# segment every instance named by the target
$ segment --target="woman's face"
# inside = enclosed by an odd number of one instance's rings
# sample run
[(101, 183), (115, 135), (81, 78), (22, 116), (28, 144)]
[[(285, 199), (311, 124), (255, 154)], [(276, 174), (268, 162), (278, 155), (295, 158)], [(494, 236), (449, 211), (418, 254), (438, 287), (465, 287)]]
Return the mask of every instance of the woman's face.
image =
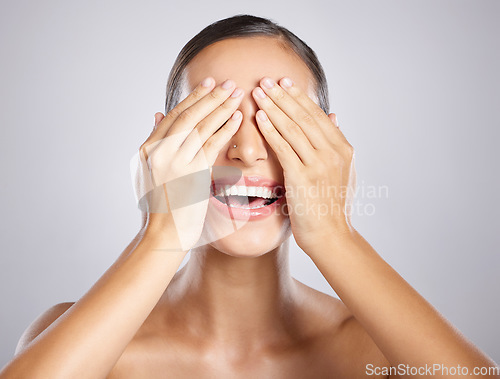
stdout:
[[(252, 95), (253, 89), (258, 86), (261, 79), (267, 76), (277, 81), (286, 76), (292, 78), (298, 86), (307, 92), (312, 99), (316, 99), (312, 75), (303, 61), (291, 50), (272, 37), (249, 37), (229, 39), (215, 43), (202, 50), (186, 67), (186, 84), (190, 92), (206, 77), (210, 76), (214, 78), (217, 85), (229, 78), (245, 91), (244, 97), (238, 109), (242, 112), (243, 117), (240, 127), (226, 146), (221, 150), (215, 163), (212, 176), (222, 177), (226, 168), (238, 171), (244, 177), (261, 177), (265, 180), (270, 179), (284, 188), (283, 170), (274, 152), (261, 133), (254, 117), (259, 109)], [(290, 222), (284, 201), (265, 217), (231, 217), (229, 210), (238, 211), (224, 205), (221, 212), (220, 203), (214, 203), (215, 198), (210, 199), (203, 236), (209, 245), (224, 253), (234, 256), (258, 256), (266, 253), (282, 244), (291, 234)], [(254, 186), (243, 178), (235, 185)], [(241, 207), (253, 207), (248, 202)], [(259, 181), (254, 185), (259, 186)]]

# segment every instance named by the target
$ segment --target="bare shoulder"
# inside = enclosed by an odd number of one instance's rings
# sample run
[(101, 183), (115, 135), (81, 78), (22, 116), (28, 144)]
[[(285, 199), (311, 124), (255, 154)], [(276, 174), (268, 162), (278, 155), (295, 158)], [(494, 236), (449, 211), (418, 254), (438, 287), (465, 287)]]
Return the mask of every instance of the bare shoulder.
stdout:
[[(367, 332), (341, 300), (330, 295), (314, 289), (299, 282), (308, 297), (306, 303), (311, 319), (315, 324), (314, 351), (321, 360), (320, 364), (330, 373), (335, 372), (335, 376), (352, 378), (365, 377), (371, 368), (388, 367), (390, 364)], [(370, 375), (376, 377), (378, 375)]]
[(22, 350), (41, 333), (70, 308), (74, 303), (72, 302), (66, 302), (57, 304), (51, 307), (44, 312), (33, 321), (24, 332), (21, 337), (19, 341), (16, 350), (16, 354)]

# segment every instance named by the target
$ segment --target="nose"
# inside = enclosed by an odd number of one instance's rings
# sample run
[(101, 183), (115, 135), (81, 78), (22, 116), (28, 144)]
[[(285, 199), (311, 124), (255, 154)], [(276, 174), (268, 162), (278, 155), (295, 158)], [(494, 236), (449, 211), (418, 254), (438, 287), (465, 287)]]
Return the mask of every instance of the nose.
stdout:
[(252, 166), (268, 159), (269, 153), (269, 146), (259, 129), (256, 122), (255, 115), (259, 108), (248, 91), (240, 104), (239, 110), (242, 112), (243, 118), (240, 127), (230, 140), (228, 145), (227, 156), (233, 162), (242, 164), (246, 166)]

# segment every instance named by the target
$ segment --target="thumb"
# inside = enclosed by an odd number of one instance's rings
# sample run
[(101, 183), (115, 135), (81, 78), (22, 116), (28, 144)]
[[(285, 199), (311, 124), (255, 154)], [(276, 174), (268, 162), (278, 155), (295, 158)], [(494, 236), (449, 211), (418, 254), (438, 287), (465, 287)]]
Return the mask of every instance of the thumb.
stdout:
[(328, 116), (337, 128), (339, 128), (337, 117), (335, 113), (330, 113)]
[(159, 112), (157, 112), (156, 114), (155, 112), (154, 119), (154, 127), (156, 130), (156, 128), (158, 124), (164, 117), (163, 113)]

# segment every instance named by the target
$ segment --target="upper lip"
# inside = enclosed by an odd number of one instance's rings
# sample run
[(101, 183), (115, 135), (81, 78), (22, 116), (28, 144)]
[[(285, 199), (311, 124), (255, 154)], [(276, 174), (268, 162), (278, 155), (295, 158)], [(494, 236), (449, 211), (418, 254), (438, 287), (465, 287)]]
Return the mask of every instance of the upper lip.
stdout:
[(284, 186), (280, 183), (272, 179), (260, 176), (224, 176), (226, 177), (217, 178), (212, 181), (212, 189), (215, 186), (226, 185), (245, 186), (266, 187), (273, 190), (278, 186), (281, 190), (281, 196), (284, 192)]

